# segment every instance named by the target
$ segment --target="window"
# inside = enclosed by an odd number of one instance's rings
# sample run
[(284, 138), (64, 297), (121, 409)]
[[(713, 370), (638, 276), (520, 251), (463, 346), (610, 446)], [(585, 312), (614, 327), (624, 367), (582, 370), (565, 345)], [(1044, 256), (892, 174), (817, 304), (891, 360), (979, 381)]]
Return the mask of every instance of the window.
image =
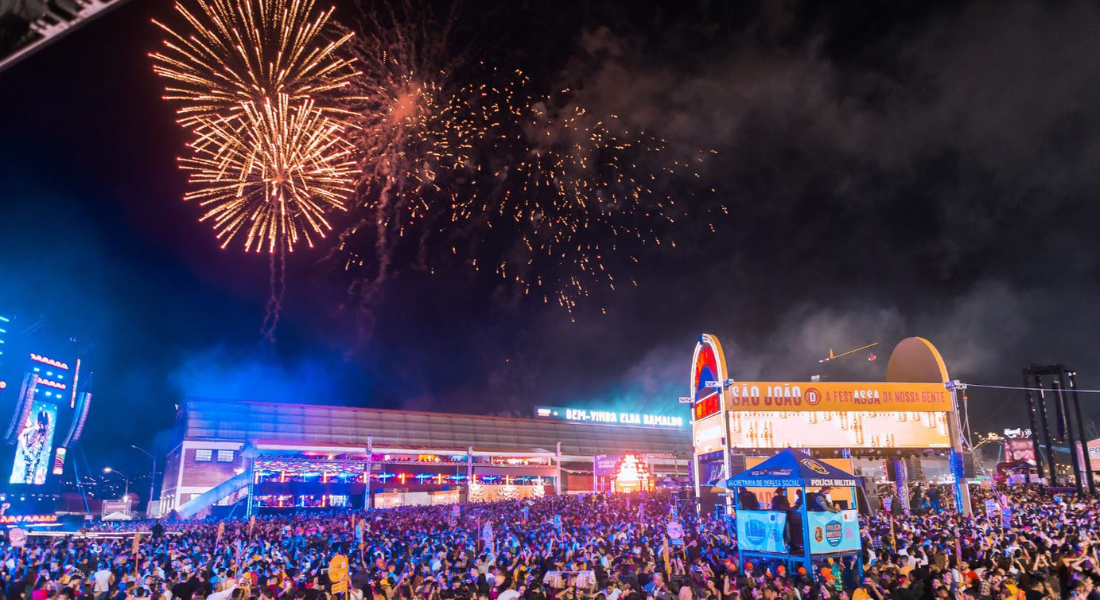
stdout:
[(208, 449), (197, 449), (196, 451), (195, 458), (196, 462), (211, 462), (212, 458), (212, 450)]
[(234, 452), (231, 450), (218, 450), (217, 457), (217, 462), (232, 462), (234, 457)]

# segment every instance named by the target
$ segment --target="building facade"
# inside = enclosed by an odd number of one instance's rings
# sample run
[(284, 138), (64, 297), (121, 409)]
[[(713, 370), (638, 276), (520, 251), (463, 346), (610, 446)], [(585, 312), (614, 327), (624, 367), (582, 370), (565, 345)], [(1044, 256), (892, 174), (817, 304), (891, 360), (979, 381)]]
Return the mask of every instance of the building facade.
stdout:
[(179, 419), (176, 446), (168, 453), (160, 501), (161, 514), (192, 515), (209, 503), (233, 504), (247, 497), (250, 510), (441, 503), (463, 500), (490, 500), (593, 490), (593, 457), (631, 454), (644, 457), (655, 479), (687, 480), (691, 453), (691, 437), (689, 428), (657, 425), (592, 422), (531, 418), (514, 418), (280, 403), (230, 401), (188, 398)]

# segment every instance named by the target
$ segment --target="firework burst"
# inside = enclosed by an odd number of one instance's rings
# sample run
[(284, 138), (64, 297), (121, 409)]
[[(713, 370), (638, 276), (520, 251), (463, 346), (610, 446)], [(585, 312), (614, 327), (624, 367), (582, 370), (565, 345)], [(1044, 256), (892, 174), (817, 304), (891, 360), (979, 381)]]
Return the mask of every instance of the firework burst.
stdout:
[[(450, 72), (438, 66), (437, 53), (425, 50), (417, 41), (426, 37), (388, 27), (389, 36), (366, 37), (351, 44), (365, 75), (352, 82), (354, 139), (361, 167), (360, 202), (369, 209), (373, 222), (365, 218), (340, 236), (347, 266), (377, 265), (375, 284), (384, 280), (392, 249), (391, 241), (416, 228), (420, 249), (417, 260), (425, 262), (424, 238), (440, 235), (454, 254), (464, 256), (476, 270), (486, 265), (526, 294), (534, 294), (571, 312), (596, 284), (617, 289), (616, 271), (639, 261), (640, 251), (647, 247), (676, 246), (666, 233), (688, 206), (667, 192), (670, 181), (692, 176), (702, 155), (685, 160), (671, 156), (664, 139), (630, 128), (614, 115), (597, 116), (571, 102), (568, 89), (555, 98), (539, 97), (529, 91), (531, 83), (521, 71), (506, 72), (482, 66), (474, 69), (479, 84), (450, 85)], [(355, 244), (354, 234), (371, 224), (375, 262)]]
[(179, 103), (178, 122), (190, 130), (202, 125), (206, 118), (240, 115), (244, 104), (285, 94), (292, 105), (310, 98), (324, 111), (339, 112), (328, 98), (333, 98), (357, 75), (352, 63), (337, 52), (352, 38), (352, 34), (330, 35), (335, 26), (330, 21), (333, 10), (316, 10), (314, 0), (203, 0), (196, 11), (176, 2), (175, 9), (187, 25), (179, 31), (154, 21), (167, 35), (162, 52), (151, 53), (156, 74), (167, 79), (165, 99)]
[[(356, 199), (364, 216), (341, 233), (336, 252), (342, 253), (346, 267), (373, 269), (373, 285), (383, 282), (388, 276), (395, 244), (416, 226), (419, 240), (419, 264), (424, 267), (427, 234), (440, 231), (441, 223), (453, 223), (450, 212), (470, 189), (471, 140), (476, 138), (478, 130), (469, 130), (456, 98), (458, 90), (450, 68), (461, 55), (448, 45), (451, 19), (417, 11), (406, 4), (382, 4), (364, 16), (364, 32), (349, 43), (349, 50), (361, 72), (349, 84), (344, 108), (352, 125), (349, 131), (359, 167), (359, 191)], [(373, 241), (373, 252), (364, 252), (358, 240), (365, 238)]]
[(186, 193), (185, 200), (197, 202), (204, 210), (201, 221), (211, 221), (223, 248), (239, 235), (243, 236), (245, 251), (293, 250), (295, 245), (304, 242), (312, 248), (315, 236), (321, 237), (332, 228), (325, 215), (332, 210), (345, 210), (345, 200), (353, 191), (355, 165), (344, 137), (344, 125), (326, 115), (309, 99), (292, 106), (288, 95), (280, 94), (273, 100), (241, 102), (239, 114), (228, 117), (206, 117), (199, 121), (197, 139), (190, 145), (193, 155), (180, 160), (181, 168), (188, 173), (192, 190)]
[(495, 230), (511, 231), (520, 242), (495, 260), (495, 273), (519, 286), (525, 294), (537, 294), (547, 303), (555, 302), (571, 313), (595, 285), (613, 291), (621, 284), (616, 272), (627, 272), (620, 278), (637, 285), (629, 270), (646, 247), (676, 247), (670, 234), (677, 219), (690, 210), (691, 185), (680, 185), (682, 198), (669, 192), (675, 182), (698, 178), (697, 168), (707, 154), (700, 152), (687, 159), (676, 157), (664, 139), (632, 128), (614, 114), (597, 116), (570, 99), (570, 90), (563, 90), (554, 97), (538, 97), (528, 92), (530, 81), (517, 72), (510, 83), (491, 90), (499, 109), (481, 112), (492, 117), (478, 117), (493, 130), (491, 150), (505, 158), (492, 173), (494, 193), (468, 197), (460, 215), (482, 215)]

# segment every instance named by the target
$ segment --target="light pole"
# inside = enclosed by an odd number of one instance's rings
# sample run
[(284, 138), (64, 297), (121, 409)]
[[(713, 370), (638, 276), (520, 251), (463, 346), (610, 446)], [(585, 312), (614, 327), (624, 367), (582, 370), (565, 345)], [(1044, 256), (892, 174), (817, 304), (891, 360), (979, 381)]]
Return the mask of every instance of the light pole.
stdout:
[(113, 473), (118, 475), (124, 480), (125, 484), (125, 489), (124, 494), (122, 498), (128, 501), (128, 489), (130, 480), (125, 474), (114, 469), (108, 466), (103, 469), (104, 474), (109, 474)]
[(157, 468), (157, 459), (155, 455), (133, 444), (131, 447), (147, 455), (152, 460), (152, 472), (150, 478), (150, 489), (148, 501), (147, 513), (152, 512), (148, 507), (151, 507), (154, 500), (155, 478), (157, 474), (156, 470)]

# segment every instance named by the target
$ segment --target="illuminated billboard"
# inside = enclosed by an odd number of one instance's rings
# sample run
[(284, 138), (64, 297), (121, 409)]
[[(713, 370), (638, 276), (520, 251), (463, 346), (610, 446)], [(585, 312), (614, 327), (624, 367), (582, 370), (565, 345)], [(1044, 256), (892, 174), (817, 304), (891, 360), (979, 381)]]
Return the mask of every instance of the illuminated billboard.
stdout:
[(57, 406), (48, 402), (34, 401), (25, 420), (21, 425), (18, 433), (14, 463), (9, 483), (20, 484), (41, 485), (45, 483), (50, 466), (49, 460), (57, 421)]
[(919, 412), (889, 411), (880, 412), (860, 411), (804, 411), (730, 412), (730, 446), (737, 448), (857, 448), (870, 449), (893, 448), (946, 448), (950, 446), (947, 422), (948, 413), (927, 411)]

